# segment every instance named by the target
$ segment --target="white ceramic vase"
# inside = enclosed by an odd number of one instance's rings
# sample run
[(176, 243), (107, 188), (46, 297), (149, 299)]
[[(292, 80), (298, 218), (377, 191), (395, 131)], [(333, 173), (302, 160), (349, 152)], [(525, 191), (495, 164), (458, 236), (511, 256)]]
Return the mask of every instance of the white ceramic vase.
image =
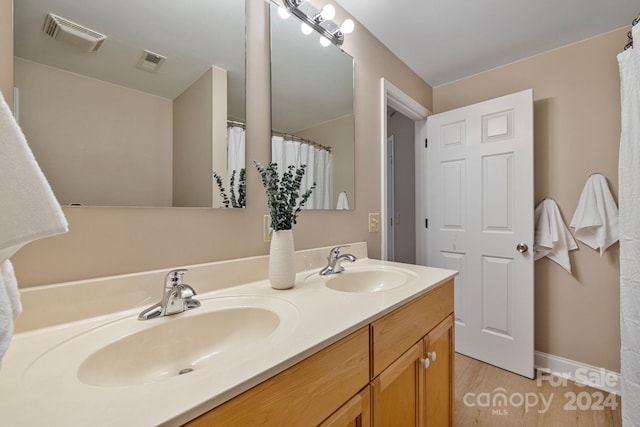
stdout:
[(277, 289), (288, 289), (294, 287), (296, 273), (295, 269), (294, 248), (293, 232), (290, 228), (289, 230), (281, 230), (273, 232), (270, 246), (269, 267), (269, 278), (272, 288)]

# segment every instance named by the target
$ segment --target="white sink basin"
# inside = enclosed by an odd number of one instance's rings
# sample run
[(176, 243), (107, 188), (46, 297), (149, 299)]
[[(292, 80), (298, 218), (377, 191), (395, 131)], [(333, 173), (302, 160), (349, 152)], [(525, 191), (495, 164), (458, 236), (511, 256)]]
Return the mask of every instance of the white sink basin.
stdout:
[(307, 282), (322, 281), (326, 287), (338, 291), (356, 293), (370, 293), (386, 291), (400, 287), (405, 285), (417, 276), (413, 272), (393, 267), (350, 267), (346, 266), (345, 272), (323, 277), (316, 274), (307, 278)]
[(407, 275), (401, 272), (395, 271), (357, 271), (353, 272), (340, 273), (331, 278), (326, 282), (326, 286), (331, 289), (344, 292), (378, 292), (392, 289), (404, 285), (408, 280)]
[(236, 307), (199, 313), (189, 317), (176, 318), (122, 338), (92, 354), (83, 362), (78, 371), (78, 378), (84, 383), (97, 386), (118, 386), (154, 382), (166, 377), (189, 373), (214, 363), (222, 354), (246, 348), (272, 334), (279, 327), (280, 319), (276, 313), (267, 309), (248, 307)]
[(256, 354), (267, 342), (275, 342), (288, 335), (295, 327), (298, 314), (297, 309), (291, 304), (276, 298), (245, 296), (202, 299), (202, 307), (175, 315), (143, 321), (137, 320), (136, 315), (108, 323), (69, 340), (41, 355), (27, 371), (24, 380), (27, 387), (42, 388), (41, 377), (51, 376), (51, 366), (58, 366), (61, 360), (69, 367), (67, 373), (58, 373), (58, 381), (77, 381), (85, 385), (101, 387), (121, 387), (152, 383), (186, 375), (197, 375), (197, 371), (203, 369), (233, 369), (234, 365)]

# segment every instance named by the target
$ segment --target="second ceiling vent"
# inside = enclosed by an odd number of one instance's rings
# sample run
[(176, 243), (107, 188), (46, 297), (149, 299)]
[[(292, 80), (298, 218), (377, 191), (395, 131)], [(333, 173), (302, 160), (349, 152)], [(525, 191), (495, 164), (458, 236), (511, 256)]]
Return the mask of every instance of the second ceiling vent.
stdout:
[(157, 72), (158, 70), (167, 58), (167, 57), (150, 51), (148, 50), (144, 50), (142, 55), (139, 60), (137, 64), (137, 68), (141, 69), (148, 72), (153, 73)]

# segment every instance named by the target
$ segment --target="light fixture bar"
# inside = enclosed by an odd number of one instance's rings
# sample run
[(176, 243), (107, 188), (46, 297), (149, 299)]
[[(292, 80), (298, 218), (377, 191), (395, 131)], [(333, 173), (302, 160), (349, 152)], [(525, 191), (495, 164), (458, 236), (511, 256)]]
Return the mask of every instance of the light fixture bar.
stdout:
[(344, 41), (344, 36), (341, 31), (339, 26), (331, 20), (326, 20), (321, 17), (321, 11), (317, 9), (307, 1), (297, 0), (283, 0), (285, 7), (294, 15), (299, 19), (314, 29), (332, 43), (337, 46), (341, 46)]

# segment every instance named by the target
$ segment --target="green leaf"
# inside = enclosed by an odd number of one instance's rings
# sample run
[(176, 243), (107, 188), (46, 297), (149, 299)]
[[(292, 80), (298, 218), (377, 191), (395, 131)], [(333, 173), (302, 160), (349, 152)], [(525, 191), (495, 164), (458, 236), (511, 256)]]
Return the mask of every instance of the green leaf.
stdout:
[(271, 219), (271, 227), (275, 230), (284, 230), (291, 229), (297, 220), (297, 216), (311, 195), (315, 187), (315, 183), (306, 191), (300, 196), (300, 190), (305, 172), (306, 165), (302, 165), (298, 168), (292, 165), (288, 166), (286, 171), (279, 177), (277, 164), (271, 161), (265, 169), (260, 163), (253, 161), (261, 177), (261, 180), (267, 196), (267, 202)]

